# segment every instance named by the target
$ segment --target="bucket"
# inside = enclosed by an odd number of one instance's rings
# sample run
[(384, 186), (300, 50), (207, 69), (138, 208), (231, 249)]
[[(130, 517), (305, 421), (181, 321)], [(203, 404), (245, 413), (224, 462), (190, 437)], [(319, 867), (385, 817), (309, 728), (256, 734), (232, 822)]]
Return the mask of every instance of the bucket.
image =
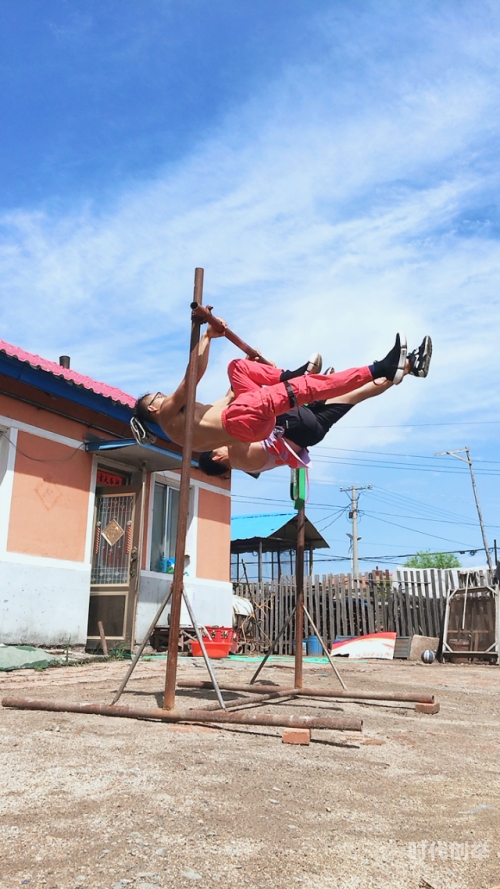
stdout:
[(311, 635), (306, 638), (307, 650), (307, 655), (310, 657), (314, 657), (323, 655), (323, 649), (321, 643), (319, 639), (316, 635)]
[[(204, 640), (204, 642), (207, 654), (210, 659), (222, 659), (228, 657), (231, 645), (231, 642), (209, 642)], [(189, 642), (192, 656), (197, 657), (201, 657), (203, 656), (200, 644), (196, 639)]]
[[(302, 643), (302, 654), (304, 657), (307, 656), (307, 644), (305, 638)], [(294, 656), (296, 652), (296, 645), (297, 644), (293, 643), (292, 649)]]

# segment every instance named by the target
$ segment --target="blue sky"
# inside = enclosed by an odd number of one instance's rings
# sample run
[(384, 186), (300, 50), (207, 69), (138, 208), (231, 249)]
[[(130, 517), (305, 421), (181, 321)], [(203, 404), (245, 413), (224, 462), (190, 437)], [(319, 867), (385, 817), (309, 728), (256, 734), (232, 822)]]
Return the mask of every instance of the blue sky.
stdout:
[[(0, 5), (0, 288), (2, 303), (2, 338), (48, 357), (71, 354), (73, 368), (133, 393), (175, 386), (186, 363), (193, 267), (205, 267), (205, 297), (234, 329), (280, 365), (293, 366), (317, 348), (338, 368), (367, 363), (387, 352), (396, 329), (404, 329), (412, 346), (429, 332), (436, 346), (431, 374), (425, 381), (411, 379), (375, 401), (356, 407), (317, 449), (311, 474), (310, 518), (324, 529), (333, 555), (346, 558), (349, 527), (340, 486), (373, 484), (361, 498), (360, 555), (387, 564), (417, 549), (472, 550), (481, 546), (467, 466), (451, 458), (432, 458), (435, 452), (469, 445), (476, 464), (478, 487), (490, 541), (500, 534), (498, 470), (499, 394), (497, 385), (500, 245), (499, 182), (500, 10), (496, 2), (328, 0), (140, 0), (3, 1)], [(288, 473), (282, 470), (256, 481), (234, 474), (235, 512), (264, 512), (288, 508)], [(217, 343), (199, 397), (212, 399), (225, 389), (225, 366), (235, 352), (228, 343)], [(476, 565), (481, 554), (462, 559)]]

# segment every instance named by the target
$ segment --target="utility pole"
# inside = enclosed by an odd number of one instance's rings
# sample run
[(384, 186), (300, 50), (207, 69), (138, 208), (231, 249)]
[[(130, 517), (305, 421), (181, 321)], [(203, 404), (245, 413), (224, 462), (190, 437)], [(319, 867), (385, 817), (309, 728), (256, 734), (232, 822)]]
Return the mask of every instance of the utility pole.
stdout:
[[(464, 447), (466, 448), (436, 453), (435, 456), (449, 455), (469, 464), (472, 486), (478, 515), (482, 536), (483, 542), (489, 569), (493, 572), (493, 566), (490, 551), (488, 546), (484, 524), (478, 496), (473, 468), (472, 460), (470, 454), (469, 447)], [(467, 454), (465, 458), (459, 455), (463, 453)]]
[(339, 491), (349, 493), (351, 498), (351, 507), (349, 513), (349, 517), (352, 522), (352, 534), (348, 534), (352, 541), (352, 568), (353, 576), (359, 575), (358, 550), (358, 541), (362, 538), (357, 536), (358, 501), (358, 492), (364, 490), (369, 490), (373, 487), (370, 485), (358, 487), (354, 486), (347, 488), (341, 488)]

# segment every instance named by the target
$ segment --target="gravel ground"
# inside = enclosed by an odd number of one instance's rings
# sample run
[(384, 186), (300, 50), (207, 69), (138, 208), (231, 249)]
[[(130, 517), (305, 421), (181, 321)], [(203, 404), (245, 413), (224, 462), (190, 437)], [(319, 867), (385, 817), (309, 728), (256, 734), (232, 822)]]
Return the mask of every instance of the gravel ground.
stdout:
[[(498, 666), (424, 664), (401, 662), (340, 663), (348, 689), (433, 692), (442, 705), (439, 715), (417, 714), (411, 705), (302, 700), (264, 705), (264, 712), (319, 714), (333, 710), (364, 718), (364, 733), (314, 732), (310, 747), (281, 744), (281, 729), (171, 725), (98, 716), (0, 709), (0, 765), (2, 780), (0, 832), (0, 889), (157, 889), (161, 887), (286, 889), (302, 883), (310, 889), (486, 889), (500, 885), (499, 811), (500, 699)], [(127, 665), (118, 661), (0, 675), (0, 695), (109, 703)], [(146, 707), (161, 705), (165, 661), (141, 662), (120, 703)], [(215, 662), (220, 681), (248, 682), (254, 667), (246, 663)], [(328, 665), (305, 666), (304, 682), (336, 690), (336, 680)], [(294, 672), (289, 660), (261, 673), (266, 682), (291, 685)], [(178, 678), (207, 678), (203, 664), (182, 657)], [(177, 698), (181, 707), (212, 698), (184, 691)]]

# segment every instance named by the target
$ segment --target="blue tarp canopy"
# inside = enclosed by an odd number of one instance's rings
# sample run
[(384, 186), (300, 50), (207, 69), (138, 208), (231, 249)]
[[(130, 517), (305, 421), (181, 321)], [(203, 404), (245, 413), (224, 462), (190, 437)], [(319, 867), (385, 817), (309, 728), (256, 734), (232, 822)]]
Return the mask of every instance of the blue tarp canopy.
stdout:
[[(295, 548), (297, 539), (297, 512), (290, 511), (285, 513), (271, 513), (267, 514), (235, 516), (231, 521), (231, 553), (246, 553), (256, 551), (262, 542), (262, 552), (268, 552), (287, 551)], [(307, 549), (329, 548), (328, 544), (317, 529), (306, 517), (305, 524), (305, 545)]]

